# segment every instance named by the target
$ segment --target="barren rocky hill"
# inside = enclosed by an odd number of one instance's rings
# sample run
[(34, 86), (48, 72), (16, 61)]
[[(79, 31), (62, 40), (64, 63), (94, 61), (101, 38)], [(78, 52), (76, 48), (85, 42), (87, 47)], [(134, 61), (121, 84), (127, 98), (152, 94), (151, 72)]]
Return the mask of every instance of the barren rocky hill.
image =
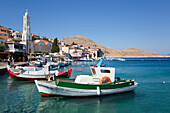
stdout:
[(126, 49), (115, 49), (106, 47), (99, 44), (93, 41), (86, 37), (82, 36), (74, 36), (70, 37), (64, 37), (63, 40), (65, 43), (74, 43), (72, 42), (83, 45), (88, 45), (92, 48), (97, 47), (101, 49), (105, 54), (111, 57), (161, 57), (164, 55), (158, 55), (160, 54), (150, 52), (140, 49), (134, 47), (130, 47)]

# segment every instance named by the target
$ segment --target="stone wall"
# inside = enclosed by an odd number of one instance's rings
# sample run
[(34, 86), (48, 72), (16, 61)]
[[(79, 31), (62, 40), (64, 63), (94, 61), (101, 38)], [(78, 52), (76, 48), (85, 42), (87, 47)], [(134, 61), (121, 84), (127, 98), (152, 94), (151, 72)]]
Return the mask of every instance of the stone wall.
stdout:
[(34, 51), (46, 51), (51, 52), (52, 47), (50, 46), (44, 46), (34, 45)]

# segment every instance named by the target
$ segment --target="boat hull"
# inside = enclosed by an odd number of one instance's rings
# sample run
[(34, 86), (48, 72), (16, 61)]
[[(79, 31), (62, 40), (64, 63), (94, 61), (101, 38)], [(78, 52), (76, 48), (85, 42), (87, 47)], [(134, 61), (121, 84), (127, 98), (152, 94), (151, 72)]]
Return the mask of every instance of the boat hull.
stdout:
[[(8, 71), (9, 75), (12, 79), (17, 80), (29, 81), (40, 80), (46, 80), (46, 75), (42, 74), (41, 76), (41, 74), (37, 75), (28, 74), (16, 73), (9, 70)], [(71, 75), (72, 69), (70, 69), (70, 70), (62, 72), (59, 72), (57, 77), (69, 78)], [(55, 74), (53, 73), (51, 74), (49, 75), (51, 75)]]
[[(86, 97), (95, 96), (110, 95), (114, 94), (121, 93), (129, 92), (135, 90), (136, 86), (137, 88), (137, 83), (136, 83), (133, 85), (119, 88), (109, 89), (101, 89), (97, 88), (97, 87), (96, 85), (96, 89), (83, 89), (73, 88), (57, 86), (55, 83), (55, 81), (49, 82), (51, 83), (44, 81), (39, 81), (35, 80), (35, 82), (39, 92), (42, 97), (57, 96), (75, 97)], [(101, 85), (97, 86), (100, 87), (100, 86)]]

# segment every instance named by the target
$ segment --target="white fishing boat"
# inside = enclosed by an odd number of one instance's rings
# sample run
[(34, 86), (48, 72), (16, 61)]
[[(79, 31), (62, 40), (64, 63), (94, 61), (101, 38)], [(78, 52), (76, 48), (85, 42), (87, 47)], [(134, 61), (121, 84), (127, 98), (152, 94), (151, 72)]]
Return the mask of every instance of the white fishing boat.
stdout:
[(38, 58), (34, 57), (36, 58), (31, 58), (29, 62), (29, 65), (32, 66), (39, 66), (40, 64), (45, 65), (46, 64), (45, 59), (43, 61), (43, 57), (36, 57)]
[(29, 66), (31, 65), (27, 66), (12, 66), (12, 67), (8, 65), (7, 66), (7, 70), (11, 69), (10, 70), (10, 71), (15, 72), (19, 72), (19, 68), (20, 70), (29, 71), (38, 71), (43, 70), (44, 67), (49, 66), (51, 71), (54, 70), (52, 71), (57, 70), (58, 70), (60, 66), (58, 66), (58, 63), (50, 63), (52, 62), (48, 63), (46, 65), (42, 65), (40, 66), (41, 65), (37, 66)]
[(54, 70), (59, 69), (60, 65), (57, 63), (53, 62), (49, 62), (45, 65), (50, 65), (52, 69), (50, 70)]
[(92, 59), (88, 59), (85, 57), (77, 59), (77, 61), (81, 61), (92, 62), (94, 60)]
[(67, 64), (63, 61), (61, 62), (60, 62), (57, 64), (61, 67), (67, 66), (65, 65)]
[(122, 80), (118, 77), (115, 77), (115, 68), (111, 67), (100, 67), (101, 64), (105, 56), (98, 62), (97, 66), (92, 66), (90, 67), (92, 74), (91, 76), (87, 75), (79, 75), (75, 78), (77, 79), (57, 79), (54, 81), (43, 81), (35, 80), (36, 85), (40, 94), (42, 97), (55, 96), (83, 97), (90, 96), (94, 96), (109, 95), (119, 93), (123, 93), (132, 91), (136, 88), (138, 83), (133, 80)]
[[(61, 77), (68, 78), (72, 75), (71, 74), (72, 69), (71, 69), (67, 71), (62, 72), (58, 72), (58, 70), (50, 70), (50, 66), (46, 65), (43, 69), (42, 67), (42, 70), (36, 70), (38, 68), (34, 67), (25, 67), (25, 71), (23, 66), (23, 68), (14, 69), (10, 68), (9, 69), (8, 71), (11, 78), (17, 80), (15, 79), (20, 80), (24, 80), (28, 81), (35, 80), (45, 80), (47, 75), (53, 76), (56, 77)], [(32, 70), (33, 68), (34, 70)]]
[(125, 59), (121, 58), (112, 58), (112, 60), (121, 61), (127, 61)]

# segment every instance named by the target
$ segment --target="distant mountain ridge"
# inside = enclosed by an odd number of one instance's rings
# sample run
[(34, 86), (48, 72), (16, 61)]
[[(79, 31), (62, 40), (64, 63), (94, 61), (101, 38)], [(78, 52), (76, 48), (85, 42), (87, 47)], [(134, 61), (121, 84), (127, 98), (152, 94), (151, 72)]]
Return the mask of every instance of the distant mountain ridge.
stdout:
[(155, 53), (149, 52), (144, 50), (133, 47), (130, 47), (126, 49), (115, 49), (103, 46), (93, 41), (86, 37), (82, 36), (74, 36), (70, 37), (65, 37), (61, 40), (64, 41), (66, 43), (74, 43), (72, 42), (83, 45), (87, 45), (91, 47), (92, 48), (93, 48), (97, 47), (101, 49), (104, 53), (105, 54), (111, 57), (163, 57), (166, 55), (162, 55)]

